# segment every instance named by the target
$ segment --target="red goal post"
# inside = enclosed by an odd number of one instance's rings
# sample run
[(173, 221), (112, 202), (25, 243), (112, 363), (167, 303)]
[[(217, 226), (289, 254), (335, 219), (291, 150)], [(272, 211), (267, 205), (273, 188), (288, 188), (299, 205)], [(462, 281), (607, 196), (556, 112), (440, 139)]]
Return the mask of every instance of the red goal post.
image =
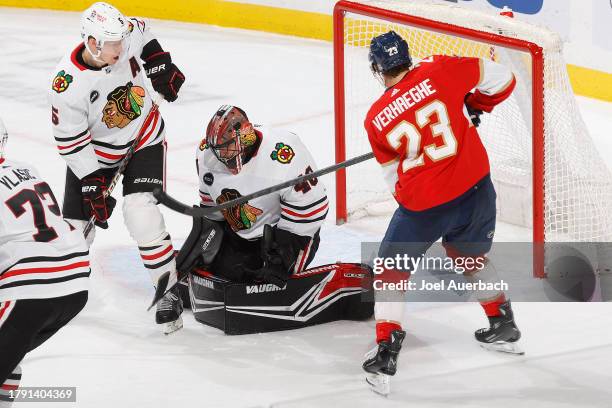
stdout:
[[(344, 68), (345, 46), (345, 17), (348, 12), (361, 16), (374, 18), (390, 22), (471, 40), (526, 52), (531, 55), (532, 85), (531, 94), (532, 100), (532, 157), (533, 169), (532, 173), (533, 183), (533, 238), (534, 248), (538, 248), (534, 254), (534, 275), (544, 277), (544, 259), (543, 254), (544, 232), (544, 91), (544, 60), (542, 47), (532, 42), (506, 36), (450, 24), (400, 12), (345, 0), (339, 0), (336, 5), (333, 14), (335, 125), (336, 162), (346, 161), (345, 88), (345, 72)], [(342, 169), (336, 173), (336, 220), (339, 225), (346, 222), (348, 216), (346, 170)]]

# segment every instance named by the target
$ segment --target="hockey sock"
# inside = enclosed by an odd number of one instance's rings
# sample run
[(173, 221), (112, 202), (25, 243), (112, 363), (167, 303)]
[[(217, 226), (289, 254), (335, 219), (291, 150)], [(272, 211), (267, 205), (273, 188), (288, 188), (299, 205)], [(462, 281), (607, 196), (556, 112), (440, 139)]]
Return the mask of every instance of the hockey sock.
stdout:
[(168, 233), (162, 238), (138, 247), (142, 261), (145, 267), (149, 272), (152, 280), (155, 284), (163, 272), (175, 270), (175, 257), (171, 239)]
[(12, 405), (13, 399), (10, 392), (18, 389), (22, 374), (19, 364), (12, 372), (0, 387), (0, 408), (7, 408)]
[(390, 341), (390, 336), (392, 331), (397, 330), (402, 330), (402, 325), (392, 322), (384, 321), (382, 322), (377, 322), (376, 327), (376, 342), (379, 343), (382, 341)]
[(492, 317), (499, 316), (501, 313), (499, 309), (500, 305), (506, 302), (506, 299), (504, 293), (500, 293), (499, 295), (492, 300), (480, 301), (480, 303), (487, 317)]

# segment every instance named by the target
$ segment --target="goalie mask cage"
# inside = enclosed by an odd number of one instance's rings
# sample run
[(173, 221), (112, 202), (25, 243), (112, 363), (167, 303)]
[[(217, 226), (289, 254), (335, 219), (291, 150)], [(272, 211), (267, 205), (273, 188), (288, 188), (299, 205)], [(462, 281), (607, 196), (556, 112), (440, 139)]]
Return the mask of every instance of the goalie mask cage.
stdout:
[[(452, 55), (488, 58), (508, 66), (515, 74), (517, 85), (511, 97), (496, 107), (492, 113), (483, 115), (478, 131), (489, 155), (491, 174), (498, 196), (497, 204), (498, 220), (533, 229), (534, 257), (534, 276), (545, 277), (544, 242), (592, 242), (608, 240), (612, 224), (607, 206), (612, 200), (612, 177), (592, 142), (577, 107), (562, 54), (562, 42), (558, 35), (545, 28), (526, 23), (513, 18), (430, 1), (340, 0), (334, 8), (334, 54), (336, 163), (371, 150), (363, 124), (367, 111), (384, 90), (371, 74), (368, 59), (369, 43), (374, 36), (393, 30), (407, 40), (414, 62), (430, 55)], [(336, 218), (339, 225), (349, 218), (389, 212), (396, 207), (377, 163), (371, 161), (336, 173)]]

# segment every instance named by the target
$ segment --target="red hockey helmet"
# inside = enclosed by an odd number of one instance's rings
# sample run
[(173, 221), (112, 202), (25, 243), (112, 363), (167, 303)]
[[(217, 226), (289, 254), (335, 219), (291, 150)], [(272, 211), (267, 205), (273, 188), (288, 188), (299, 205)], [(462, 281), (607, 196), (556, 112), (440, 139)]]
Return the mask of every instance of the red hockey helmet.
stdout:
[(244, 156), (244, 148), (252, 143), (251, 139), (254, 134), (253, 127), (245, 113), (242, 109), (231, 105), (222, 105), (213, 116), (208, 124), (206, 132), (206, 143), (217, 159), (227, 166), (230, 171), (234, 174), (238, 174), (242, 167)]

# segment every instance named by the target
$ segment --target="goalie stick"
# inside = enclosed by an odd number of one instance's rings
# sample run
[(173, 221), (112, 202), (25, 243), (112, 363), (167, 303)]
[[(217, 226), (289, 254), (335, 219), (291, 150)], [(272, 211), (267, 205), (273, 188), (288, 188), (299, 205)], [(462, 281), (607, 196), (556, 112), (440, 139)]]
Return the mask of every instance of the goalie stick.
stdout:
[(177, 212), (194, 217), (205, 217), (217, 211), (221, 211), (235, 206), (243, 204), (252, 199), (257, 198), (296, 184), (351, 166), (370, 159), (374, 157), (374, 153), (370, 152), (319, 170), (255, 192), (223, 203), (215, 206), (205, 207), (194, 207), (184, 204), (173, 198), (166, 193), (160, 188), (156, 188), (153, 193), (158, 202)]
[[(158, 202), (177, 212), (194, 217), (205, 217), (217, 211), (221, 211), (234, 206), (242, 204), (254, 198), (260, 197), (293, 185), (351, 166), (370, 159), (374, 157), (373, 152), (365, 154), (293, 179), (226, 202), (216, 206), (206, 207), (188, 206), (171, 197), (161, 189), (157, 188), (153, 193)], [(170, 276), (170, 272), (165, 272), (160, 276), (152, 302), (146, 310), (149, 310), (177, 285), (187, 277), (189, 271), (182, 269), (177, 271), (177, 281), (172, 286), (168, 287)], [(214, 235), (207, 238), (206, 243), (216, 237)], [(220, 243), (211, 245), (211, 246), (220, 245)]]
[[(150, 124), (159, 108), (159, 104), (161, 101), (162, 96), (158, 93), (157, 96), (152, 102), (152, 106), (136, 136), (125, 155), (120, 162), (118, 168), (104, 193), (105, 198), (109, 197), (114, 189), (120, 178), (123, 174), (128, 164), (135, 152), (138, 143), (142, 140), (145, 130)], [(87, 238), (94, 226), (96, 219), (94, 214), (90, 218), (83, 231), (85, 238)]]

